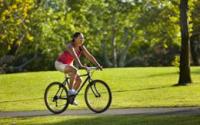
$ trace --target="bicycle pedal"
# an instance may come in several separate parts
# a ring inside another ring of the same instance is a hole
[[[69,96],[68,100],[70,104],[72,104],[74,100],[74,96]]]

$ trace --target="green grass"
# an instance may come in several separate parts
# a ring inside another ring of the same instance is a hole
[[[165,115],[157,116],[159,115],[146,116],[138,115],[140,116],[130,115],[127,115],[123,116],[57,116],[41,117],[29,118],[31,117],[23,118],[11,118],[13,119],[8,118],[0,119],[0,124],[3,125],[21,125],[25,124],[30,125],[199,125],[200,123],[200,121],[199,116],[192,115],[194,116],[181,115],[175,116],[177,115]]]
[[[111,108],[117,108],[140,107],[158,107],[191,106],[200,106],[200,67],[191,67],[193,83],[187,86],[174,87],[178,80],[178,68],[174,67],[149,67],[147,68],[123,68],[105,69],[102,72],[98,71],[94,73],[94,79],[101,79],[107,82],[111,88],[113,95],[113,100]],[[14,74],[0,75],[0,111],[12,111],[35,110],[46,110],[43,100],[43,96],[45,89],[50,82],[57,81],[63,81],[64,76],[62,73],[55,71],[50,71],[46,72],[20,73]],[[74,109],[87,108],[84,102],[83,94],[78,97],[79,106],[75,107],[69,106],[69,109]]]
[[[94,79],[101,79],[107,82],[111,88],[113,93],[113,100],[111,108],[145,107],[163,107],[186,106],[200,106],[200,67],[191,67],[193,83],[187,86],[182,86],[178,87],[172,86],[177,83],[178,79],[178,68],[172,67],[167,67],[163,68],[159,67],[156,68],[150,67],[147,68],[126,68],[106,69],[102,72],[95,72]],[[19,73],[16,74],[0,75],[0,111],[11,111],[34,110],[46,110],[43,100],[44,91],[47,86],[50,82],[63,80],[63,74],[53,71],[47,72]],[[199,116],[193,115],[186,115],[136,115],[114,116],[101,116],[97,115],[91,116],[55,116],[35,117],[13,118],[0,118],[0,124],[5,125],[15,124],[48,125],[67,125],[65,124],[74,125],[136,125],[195,125],[199,125],[200,121]],[[84,102],[83,95],[79,95],[78,100],[80,105],[74,108],[70,106],[69,109],[74,109],[87,108]]]

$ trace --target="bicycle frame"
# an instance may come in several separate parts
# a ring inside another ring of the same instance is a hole
[[[87,76],[85,80],[81,85],[77,91],[77,94],[75,95],[79,95],[78,94],[84,86],[86,83],[87,82],[89,82],[89,84],[92,80],[91,76],[91,72],[89,71],[86,72],[88,73],[81,75],[78,76],[82,77]],[[69,81],[67,81],[71,78],[70,77],[66,77],[64,81],[63,82],[63,83],[66,87],[66,82],[69,88]]]

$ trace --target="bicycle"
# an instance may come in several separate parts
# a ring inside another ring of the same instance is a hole
[[[48,110],[55,114],[58,114],[64,112],[67,108],[71,100],[74,100],[79,93],[86,84],[87,83],[88,83],[85,89],[84,97],[87,107],[92,111],[96,113],[101,113],[107,110],[111,104],[112,98],[112,94],[110,89],[106,82],[105,82],[101,80],[93,80],[92,77],[92,70],[97,70],[97,68],[95,67],[88,67],[86,71],[87,71],[87,73],[79,76],[82,77],[86,76],[86,78],[77,91],[77,94],[72,96],[70,95],[69,97],[68,93],[69,83],[70,77],[65,77],[65,79],[62,83],[58,82],[53,82],[48,85],[45,91],[44,97],[45,103],[46,106]],[[67,83],[67,88],[66,86]]]

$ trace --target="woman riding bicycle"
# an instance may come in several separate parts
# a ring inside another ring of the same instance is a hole
[[[80,68],[82,68],[86,69],[87,67],[82,64],[79,58],[80,58],[81,55],[83,55],[90,61],[98,67],[98,68],[102,70],[102,67],[97,61],[94,57],[86,48],[83,44],[84,42],[84,37],[82,33],[78,32],[76,32],[73,36],[73,37],[70,43],[66,45],[66,50],[62,53],[59,56],[55,62],[55,68],[59,71],[64,72],[64,73],[69,75],[70,77],[69,91],[68,94],[71,95],[76,95],[76,92],[80,86],[80,85],[82,81],[79,75],[78,70],[73,64],[74,60],[76,60]],[[77,105],[77,104],[74,100],[73,102],[69,102],[72,104]]]

